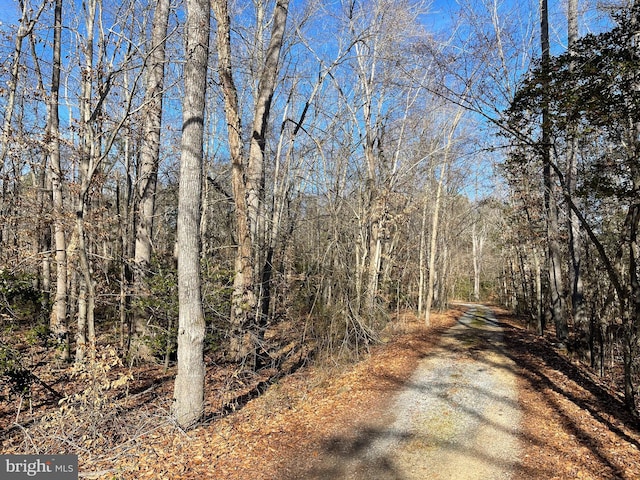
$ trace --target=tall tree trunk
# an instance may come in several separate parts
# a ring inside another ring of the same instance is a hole
[[[629,262],[630,292],[629,319],[624,327],[625,333],[623,352],[625,385],[625,402],[627,407],[631,412],[635,412],[636,406],[636,387],[634,383],[634,362],[638,361],[637,357],[639,348],[638,342],[640,338],[640,276],[639,272],[640,266],[640,201],[636,200],[630,207],[629,220]],[[636,199],[640,198],[640,168],[636,166],[634,178],[634,189],[636,193]],[[640,128],[636,134],[640,135]],[[636,158],[636,163],[640,160]]]
[[[52,72],[51,89],[49,103],[48,136],[50,161],[53,211],[53,222],[56,270],[56,286],[54,302],[50,320],[50,329],[57,339],[61,346],[61,358],[66,361],[70,358],[68,329],[67,324],[67,272],[66,237],[64,229],[63,179],[62,175],[60,151],[59,112],[59,99],[61,64],[62,0],[56,0],[54,7],[54,30]]]
[[[264,187],[265,179],[264,172],[266,137],[272,99],[276,84],[280,54],[283,43],[287,17],[289,0],[277,0],[275,7],[272,22],[271,38],[265,54],[260,76],[254,110],[249,153],[246,175],[247,192],[249,216],[253,243],[257,245],[259,241],[262,226],[262,213],[264,201]]]
[[[541,150],[543,169],[544,195],[544,206],[547,228],[548,256],[548,266],[550,298],[550,314],[555,326],[557,339],[562,342],[566,341],[568,334],[568,326],[564,311],[564,289],[562,273],[558,227],[558,214],[555,196],[555,184],[551,175],[551,159],[550,120],[548,90],[550,54],[548,12],[548,0],[541,0],[541,41],[543,82],[542,129]]]
[[[279,57],[283,42],[288,10],[288,0],[277,0],[273,16],[271,36],[264,58],[256,95],[248,158],[245,164],[241,134],[241,114],[233,76],[230,34],[231,27],[227,0],[214,0],[213,6],[218,26],[217,33],[217,43],[219,71],[225,102],[225,113],[227,122],[229,146],[232,165],[232,183],[235,205],[237,245],[235,265],[234,290],[232,296],[230,340],[228,355],[231,360],[240,361],[249,356],[253,356],[253,364],[255,365],[257,339],[261,332],[262,313],[269,310],[269,299],[263,293],[260,282],[270,282],[271,265],[259,264],[272,259],[263,257],[265,225],[264,219],[265,155],[267,128],[278,71]]]
[[[443,186],[446,181],[448,166],[448,160],[445,158],[441,167],[440,174],[437,185],[436,196],[432,217],[431,228],[431,233],[429,251],[429,258],[425,310],[425,323],[428,327],[431,323],[430,318],[434,294],[434,287],[436,275],[435,269],[435,265],[437,241],[437,234],[439,226],[439,212],[441,207]]]
[[[571,286],[571,309],[576,335],[576,343],[575,348],[580,360],[590,363],[590,355],[591,333],[590,322],[585,311],[583,277],[581,269],[582,244],[581,239],[580,225],[573,211],[568,207],[567,217],[568,243],[570,260],[569,269],[569,279]],[[570,125],[568,131],[566,177],[566,189],[569,196],[573,197],[578,173],[577,168],[578,145],[574,126]],[[578,21],[577,16],[578,0],[568,0],[568,50],[570,55],[575,55],[575,48],[578,38]],[[571,60],[569,67],[571,73],[575,68],[575,61]]]
[[[205,325],[201,294],[200,245],[200,231],[204,126],[210,23],[210,4],[208,0],[187,0],[186,43],[186,61],[184,69],[185,95],[183,105],[183,120],[180,171],[177,238],[178,250],[178,285],[179,307],[178,342],[178,372],[175,380],[173,413],[178,423],[185,428],[192,425],[201,418],[204,406],[204,388],[205,366],[203,356]]]
[[[630,298],[628,322],[624,327],[625,332],[624,349],[625,402],[628,409],[636,414],[636,387],[634,383],[634,362],[638,362],[637,357],[640,346],[640,243],[640,122],[637,115],[630,115],[629,124],[629,162],[633,185],[633,192],[626,221],[628,232]],[[631,8],[631,19],[632,31],[629,48],[633,64],[637,65],[640,60],[640,3],[633,1]],[[636,99],[640,93],[640,73],[634,68],[630,76],[632,93]],[[633,100],[627,101],[632,104]]]
[[[143,136],[140,151],[140,163],[136,188],[137,201],[136,220],[136,239],[135,246],[136,280],[144,281],[148,271],[152,253],[152,235],[153,217],[155,210],[155,198],[159,160],[164,80],[165,48],[170,7],[170,0],[159,0],[154,11],[152,32],[148,57],[145,90],[143,124]]]
[[[241,116],[237,92],[234,81],[231,59],[230,22],[227,0],[212,0],[217,23],[217,45],[219,74],[225,101],[225,112],[227,123],[229,148],[232,166],[232,185],[235,209],[237,246],[235,260],[234,286],[232,295],[230,339],[228,347],[229,360],[239,361],[250,354],[253,342],[249,334],[247,337],[248,320],[256,307],[256,302],[251,234],[249,220],[245,179],[245,169],[242,136]]]
[[[142,143],[140,149],[140,163],[136,187],[134,224],[136,228],[134,258],[134,286],[136,293],[144,295],[147,289],[146,283],[152,256],[152,233],[160,152],[161,128],[164,78],[165,48],[170,7],[170,0],[159,0],[155,7],[147,67],[144,104]],[[142,312],[135,312],[133,330],[135,348],[139,354],[143,344],[140,340],[147,332],[146,323]]]
[[[77,248],[80,267],[81,278],[78,314],[77,318],[78,322],[76,349],[76,362],[84,361],[86,343],[88,338],[91,348],[92,344],[91,332],[94,332],[93,319],[93,308],[95,304],[95,291],[92,272],[89,257],[89,246],[86,238],[85,217],[88,207],[90,185],[97,155],[95,134],[92,123],[92,86],[94,71],[94,47],[95,21],[98,0],[89,0],[86,5],[85,14],[86,42],[83,47],[84,61],[81,87],[80,112],[81,136],[79,170],[79,187],[75,199]]]
[[[425,264],[426,242],[427,231],[426,230],[427,208],[428,204],[426,191],[423,198],[423,202],[421,220],[420,238],[419,247],[419,274],[418,297],[418,316],[421,316],[423,311],[425,284],[425,275],[426,271]]]
[[[366,316],[371,314],[374,306],[378,288],[378,281],[382,244],[382,234],[384,226],[385,197],[378,182],[379,151],[376,151],[376,144],[380,145],[378,126],[374,114],[374,82],[378,60],[375,53],[377,49],[377,39],[373,39],[373,45],[369,46],[373,53],[365,53],[368,47],[361,48],[357,44],[355,48],[358,58],[358,62],[360,82],[363,93],[362,105],[364,130],[363,141],[364,157],[366,164],[366,179],[364,197],[364,208],[361,224],[361,234],[360,286],[357,291],[359,312]],[[367,56],[371,54],[370,63],[367,64]]]
[[[266,50],[262,67],[254,110],[254,114],[246,175],[246,183],[247,203],[253,248],[254,264],[260,266],[256,280],[262,283],[262,288],[255,292],[260,305],[255,314],[261,316],[257,320],[258,325],[262,326],[267,320],[263,318],[263,313],[268,312],[271,288],[267,285],[271,280],[272,269],[270,263],[273,258],[265,258],[263,253],[268,246],[265,244],[266,230],[266,224],[264,216],[265,176],[265,153],[268,123],[279,68],[279,60],[284,38],[288,9],[289,0],[277,0],[273,14],[270,40]]]
[[[474,301],[478,302],[480,299],[480,265],[484,243],[485,238],[483,234],[478,234],[477,229],[477,223],[475,220],[472,226],[472,256],[474,275],[474,288],[473,293]]]

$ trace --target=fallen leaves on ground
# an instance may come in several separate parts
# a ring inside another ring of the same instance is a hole
[[[245,480],[297,479],[319,460],[331,439],[357,438],[358,429],[386,411],[394,394],[408,379],[418,363],[437,344],[441,331],[453,324],[462,311],[462,307],[432,317],[432,326],[427,328],[414,316],[407,314],[394,322],[385,343],[376,347],[357,363],[326,363],[322,366],[305,367],[271,385],[264,394],[222,417],[213,415],[200,427],[184,432],[171,423],[168,411],[171,395],[171,373],[131,391],[125,399],[128,415],[147,416],[140,429],[130,432],[129,437],[115,448],[100,452],[90,451],[80,457],[81,478],[112,479],[196,479]],[[513,478],[542,479],[639,479],[640,438],[637,421],[625,413],[619,398],[587,370],[572,363],[546,340],[518,327],[517,319],[497,309],[499,321],[503,322],[508,353],[516,363],[519,377],[520,402],[523,412],[521,465]],[[240,397],[264,379],[259,375],[240,377],[230,370],[212,368],[208,373],[207,412],[219,412],[219,406],[229,402],[228,394]],[[19,445],[3,443],[3,452],[17,452]],[[155,372],[149,369],[146,380],[153,380]]]
[[[614,479],[635,480],[640,479],[640,426],[637,419],[625,411],[623,400],[588,369],[573,362],[562,352],[556,350],[550,341],[522,328],[514,317],[503,311],[497,310],[497,317],[504,325],[508,351],[518,367],[520,404],[523,412],[522,461],[515,478],[544,479],[591,479],[595,480]]]
[[[273,385],[261,396],[249,402],[241,409],[223,418],[219,418],[188,432],[179,433],[174,426],[167,426],[141,438],[134,444],[91,465],[92,470],[105,473],[94,478],[220,479],[247,480],[298,478],[296,473],[305,470],[316,461],[329,438],[353,435],[359,426],[374,415],[382,415],[394,393],[410,375],[419,361],[437,341],[440,331],[453,324],[460,311],[452,310],[432,317],[432,326],[427,330],[416,317],[406,316],[394,324],[394,328],[402,333],[393,335],[387,343],[372,348],[371,353],[355,364],[340,363],[304,368]]]

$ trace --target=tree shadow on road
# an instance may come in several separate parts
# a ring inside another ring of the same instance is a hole
[[[505,338],[508,345],[505,352],[519,368],[518,374],[536,391],[550,409],[556,413],[564,429],[581,445],[587,448],[607,472],[599,472],[607,478],[629,479],[633,478],[621,465],[616,453],[605,442],[600,432],[593,431],[586,423],[578,422],[575,416],[567,413],[571,403],[617,436],[621,440],[627,442],[636,450],[640,449],[640,430],[637,419],[626,410],[622,398],[610,392],[589,375],[584,369],[572,364],[570,360],[553,348],[547,340],[523,329],[513,326],[514,318],[505,314],[497,316],[505,333]]]
[[[350,477],[360,478],[363,468],[368,478],[379,480],[403,480],[402,476],[395,466],[392,458],[386,455],[377,456],[373,458],[368,458],[367,453],[373,444],[383,439],[395,441],[404,441],[410,435],[404,432],[396,432],[383,428],[368,427],[358,431],[352,436],[338,436],[330,438],[321,445],[319,450],[320,460],[317,465],[304,472],[303,476],[296,476],[296,478],[304,478],[310,480],[322,480],[352,478]]]
[[[426,449],[440,449],[444,455],[460,460],[472,459],[475,464],[495,467],[496,471],[509,471],[518,461],[517,457],[506,459],[486,444],[464,445],[455,440],[445,440],[429,430],[419,432],[394,422],[380,423],[375,426],[364,426],[331,438],[319,445],[316,454],[317,460],[311,467],[298,466],[294,475],[288,478],[302,478],[312,480],[330,479],[373,480],[420,478],[429,478],[428,468],[425,477],[421,476],[425,465],[416,466],[416,471],[407,472],[407,465],[399,466],[397,454],[418,445]],[[379,379],[386,391],[390,383],[395,387],[388,391],[411,391],[419,396],[432,395],[436,392],[435,397],[448,410],[441,415],[467,415],[479,428],[495,430],[500,435],[513,438],[521,436],[518,425],[506,425],[493,420],[487,412],[462,405],[446,393],[457,387],[455,379],[443,378],[423,382],[418,379],[396,376],[385,373]],[[495,344],[497,331],[483,331],[480,325],[472,325],[467,321],[459,321],[457,328],[451,329],[435,343],[431,342],[429,351],[419,357],[425,359],[434,355],[435,349],[450,349],[454,347],[461,352],[460,361],[476,361],[478,370],[497,369],[506,369],[514,373],[517,368],[510,362],[506,364],[493,362],[483,352],[495,352],[500,347]],[[491,389],[473,387],[473,391],[464,392],[477,398],[479,403],[487,402],[499,409],[518,409],[518,402]],[[543,478],[543,473],[519,464],[520,472],[527,472],[527,478]],[[494,320],[482,319],[496,329],[500,328]],[[387,449],[379,445],[393,444],[396,448]],[[456,465],[449,466],[455,474]],[[536,442],[531,438],[527,438],[528,443]],[[463,476],[459,478],[483,478]],[[464,468],[461,461],[459,467]]]

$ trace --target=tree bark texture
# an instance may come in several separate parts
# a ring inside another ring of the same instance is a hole
[[[627,235],[629,255],[629,281],[630,285],[629,318],[625,328],[624,362],[625,380],[625,402],[627,407],[631,412],[635,412],[637,390],[633,382],[634,378],[634,363],[640,350],[640,202],[640,120],[637,114],[630,113],[629,125],[628,155],[633,189],[626,222],[628,231]],[[633,1],[631,9],[631,19],[632,31],[629,48],[631,58],[636,66],[640,60],[640,3]],[[631,74],[632,92],[636,98],[640,95],[640,75],[636,67]],[[632,105],[633,100],[628,100]]]
[[[283,44],[287,18],[289,0],[277,0],[273,14],[270,40],[265,53],[256,97],[246,176],[247,203],[253,248],[254,265],[259,267],[256,271],[256,284],[260,283],[261,287],[255,294],[259,304],[256,313],[258,327],[263,326],[266,322],[265,314],[268,313],[271,293],[270,285],[272,272],[272,257],[263,254],[268,251],[267,229],[264,204],[265,200],[265,166],[266,160],[265,153],[267,137],[267,129],[279,68],[279,59]]]
[[[89,192],[91,181],[96,165],[97,148],[94,128],[92,124],[92,81],[94,73],[94,39],[96,14],[98,0],[89,0],[86,5],[85,16],[86,39],[83,48],[84,60],[80,104],[80,124],[81,134],[80,157],[78,169],[79,186],[75,199],[75,211],[76,215],[75,230],[77,252],[81,276],[80,283],[81,293],[79,300],[77,319],[78,324],[75,361],[80,362],[84,361],[85,353],[85,346],[88,340],[91,348],[95,339],[90,336],[94,329],[94,322],[95,291],[88,251],[89,247],[86,237],[85,218],[89,205]]]
[[[50,328],[62,348],[60,357],[64,360],[68,360],[70,356],[69,345],[69,337],[67,323],[67,271],[66,238],[64,227],[63,179],[61,166],[60,149],[59,114],[59,100],[61,61],[62,2],[62,0],[56,0],[54,6],[54,26],[52,76],[48,112],[47,136],[50,162],[49,163],[52,193],[54,242],[56,270],[56,285],[54,301],[50,319]]]
[[[571,311],[576,332],[576,341],[575,350],[581,360],[590,363],[590,350],[589,346],[592,342],[591,323],[587,317],[584,299],[584,292],[582,268],[582,247],[580,225],[578,220],[572,210],[568,207],[567,216],[568,244],[570,260],[569,265],[569,280],[571,287]],[[569,196],[574,195],[578,171],[577,167],[578,153],[578,145],[574,125],[569,125],[566,160],[566,189]],[[575,46],[578,39],[578,0],[569,0],[567,17],[568,21],[568,50],[571,55],[575,55]],[[570,71],[575,70],[575,60],[570,63]]]
[[[225,111],[232,168],[232,185],[235,205],[237,246],[235,265],[234,288],[232,296],[230,340],[227,354],[232,361],[239,361],[252,356],[254,365],[257,352],[257,343],[262,322],[262,313],[268,311],[269,299],[262,292],[270,292],[269,288],[261,288],[260,282],[270,282],[271,266],[263,263],[272,260],[264,256],[266,227],[264,219],[265,157],[268,121],[277,77],[280,52],[282,48],[288,11],[288,0],[280,0],[276,3],[272,21],[271,37],[264,56],[255,101],[248,159],[244,157],[242,136],[241,117],[238,95],[233,76],[231,41],[230,37],[231,25],[227,0],[214,0],[213,5],[218,26],[217,33],[217,44],[220,79],[225,100]]]
[[[480,291],[481,261],[485,239],[484,232],[477,233],[477,222],[474,221],[472,228],[472,259],[474,275],[474,286],[473,293],[474,301],[478,302],[480,299]]]
[[[227,124],[227,132],[232,168],[232,185],[235,210],[237,243],[235,261],[234,284],[232,296],[230,336],[228,348],[228,358],[233,361],[240,361],[251,353],[253,342],[247,334],[249,320],[256,308],[256,300],[251,232],[249,219],[245,178],[245,162],[243,150],[241,116],[237,91],[233,76],[230,32],[231,28],[227,0],[213,0],[213,6],[217,23],[217,46],[219,75],[225,102],[225,113]]]
[[[139,169],[136,186],[134,223],[136,231],[134,257],[134,287],[137,294],[145,296],[147,288],[146,282],[149,272],[153,247],[152,240],[157,182],[160,153],[165,55],[165,47],[170,7],[170,0],[159,0],[154,11],[150,48],[148,53],[144,105],[142,143],[140,149]],[[143,313],[136,311],[133,320],[133,334],[136,339],[134,343],[138,351],[142,345],[141,338],[148,333]]]
[[[184,69],[185,94],[183,104],[183,118],[180,169],[177,236],[178,250],[178,285],[179,307],[178,342],[178,372],[175,380],[173,413],[179,425],[186,427],[193,425],[201,418],[204,406],[204,384],[205,368],[203,356],[205,325],[201,294],[200,233],[204,120],[210,25],[210,5],[208,0],[187,0],[186,46],[186,61]]]
[[[135,250],[136,278],[144,279],[151,261],[153,216],[155,211],[155,198],[160,150],[160,144],[164,79],[165,47],[170,7],[170,0],[158,0],[154,12],[150,48],[148,53],[143,122],[143,134],[140,155],[140,163],[136,189],[137,212],[136,217],[136,235]]]
[[[440,176],[438,180],[435,202],[433,209],[431,228],[430,244],[429,249],[429,256],[426,293],[425,310],[425,323],[428,327],[431,323],[430,317],[434,295],[434,287],[436,275],[435,263],[436,257],[437,235],[439,224],[439,214],[441,206],[443,185],[445,185],[448,168],[446,157],[440,169]]]
[[[267,127],[271,109],[271,105],[277,78],[280,54],[283,43],[287,17],[289,0],[277,0],[272,21],[272,28],[270,40],[265,54],[259,81],[257,95],[255,102],[252,129],[246,175],[247,193],[247,199],[252,240],[256,246],[260,246],[261,236],[264,230],[263,219],[265,176],[265,154]]]

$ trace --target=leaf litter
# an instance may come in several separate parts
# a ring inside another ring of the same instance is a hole
[[[352,448],[375,418],[385,419],[394,395],[410,377],[420,361],[438,344],[440,336],[463,312],[456,308],[432,317],[432,325],[428,328],[412,314],[406,314],[392,323],[383,342],[357,363],[337,362],[305,367],[269,386],[265,393],[221,417],[213,416],[197,428],[184,432],[172,423],[168,414],[172,387],[172,372],[163,373],[148,367],[133,373],[136,378],[145,377],[147,382],[123,395],[116,383],[108,394],[120,399],[123,416],[145,417],[145,421],[129,425],[128,436],[111,448],[102,447],[110,425],[104,425],[95,447],[79,445],[81,478],[112,479],[217,479],[249,480],[296,479],[321,462],[328,448]],[[640,479],[640,437],[637,419],[623,412],[618,395],[588,370],[573,363],[548,341],[521,328],[516,318],[501,310],[494,309],[505,330],[506,349],[518,368],[519,404],[522,411],[521,457],[513,478],[550,479]],[[34,453],[32,443],[42,451],[70,450],[64,431],[50,437],[36,438],[37,412],[41,415],[56,408],[55,402],[33,402],[30,421],[15,425],[15,405],[5,401],[0,407],[3,453]],[[232,383],[233,373],[220,367],[209,369],[207,411],[213,411],[228,399],[213,387]],[[236,380],[234,395],[239,396],[263,379],[256,375]],[[80,393],[70,385],[60,383],[58,388],[68,395]],[[129,372],[115,371],[116,380]]]

